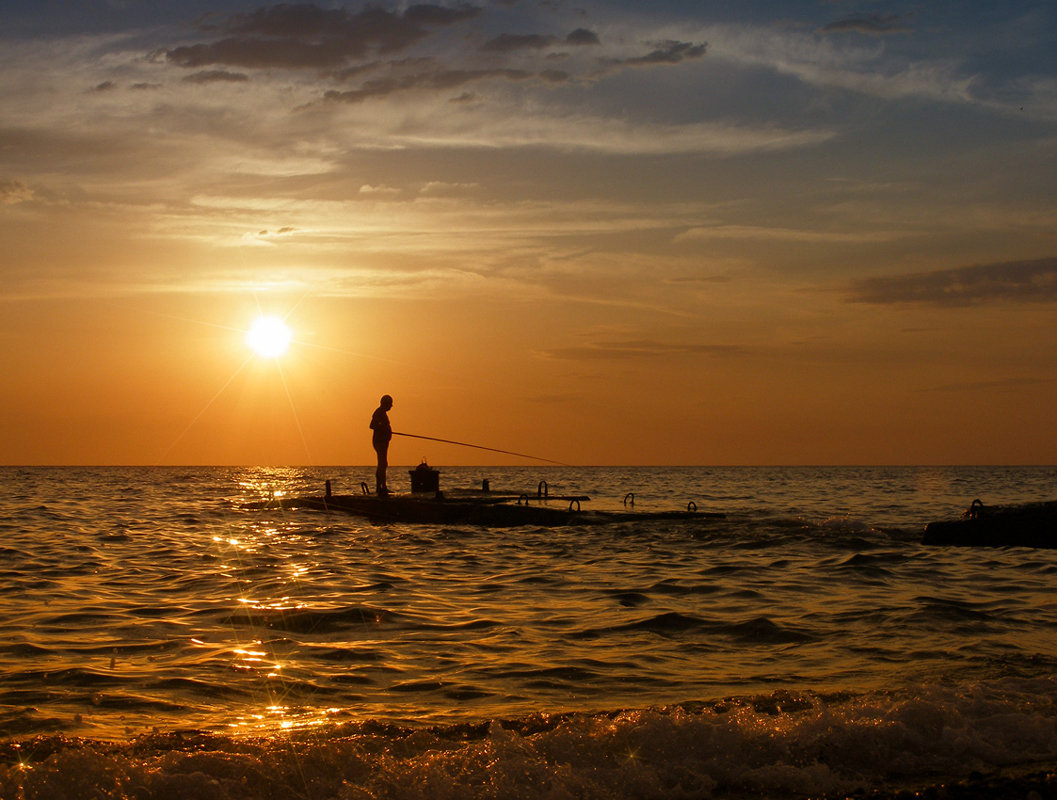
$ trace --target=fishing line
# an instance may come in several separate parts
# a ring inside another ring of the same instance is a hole
[[[500,453],[546,462],[567,467],[572,465],[562,462],[532,455],[467,443],[435,437],[391,431],[393,435],[439,442]]]

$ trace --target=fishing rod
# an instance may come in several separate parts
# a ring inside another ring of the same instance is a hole
[[[420,435],[392,431],[392,435],[426,440],[451,444],[521,457],[550,463],[563,466],[573,466],[563,462],[531,455],[511,451],[488,447],[435,437]]]

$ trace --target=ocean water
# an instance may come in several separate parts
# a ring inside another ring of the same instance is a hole
[[[320,493],[327,478],[338,492],[358,492],[371,468],[0,468],[0,797],[406,798],[803,797],[900,788],[1057,768],[1057,550],[932,548],[919,544],[925,522],[958,516],[971,502],[1013,503],[1057,498],[1057,469],[1047,467],[789,468],[442,468],[442,487],[490,486],[533,493],[544,479],[551,494],[588,494],[590,508],[621,510],[629,492],[638,511],[686,509],[725,512],[726,519],[624,521],[602,526],[486,528],[373,523],[337,512],[244,510],[243,503],[280,494]]]

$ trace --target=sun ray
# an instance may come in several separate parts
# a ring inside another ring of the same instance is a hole
[[[214,403],[225,391],[248,364],[253,359],[251,355],[237,368],[228,379],[199,411],[183,430],[169,445],[162,454],[159,462],[163,462],[168,455]]]
[[[294,420],[303,444],[308,462],[313,463],[309,446],[308,441],[303,429],[300,418],[284,373],[281,366],[276,362],[280,379],[287,397]]]

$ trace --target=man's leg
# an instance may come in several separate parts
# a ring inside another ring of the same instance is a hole
[[[386,444],[375,446],[378,461],[376,471],[376,492],[379,496],[388,493],[386,481],[387,461],[387,451],[388,447],[386,442]]]

